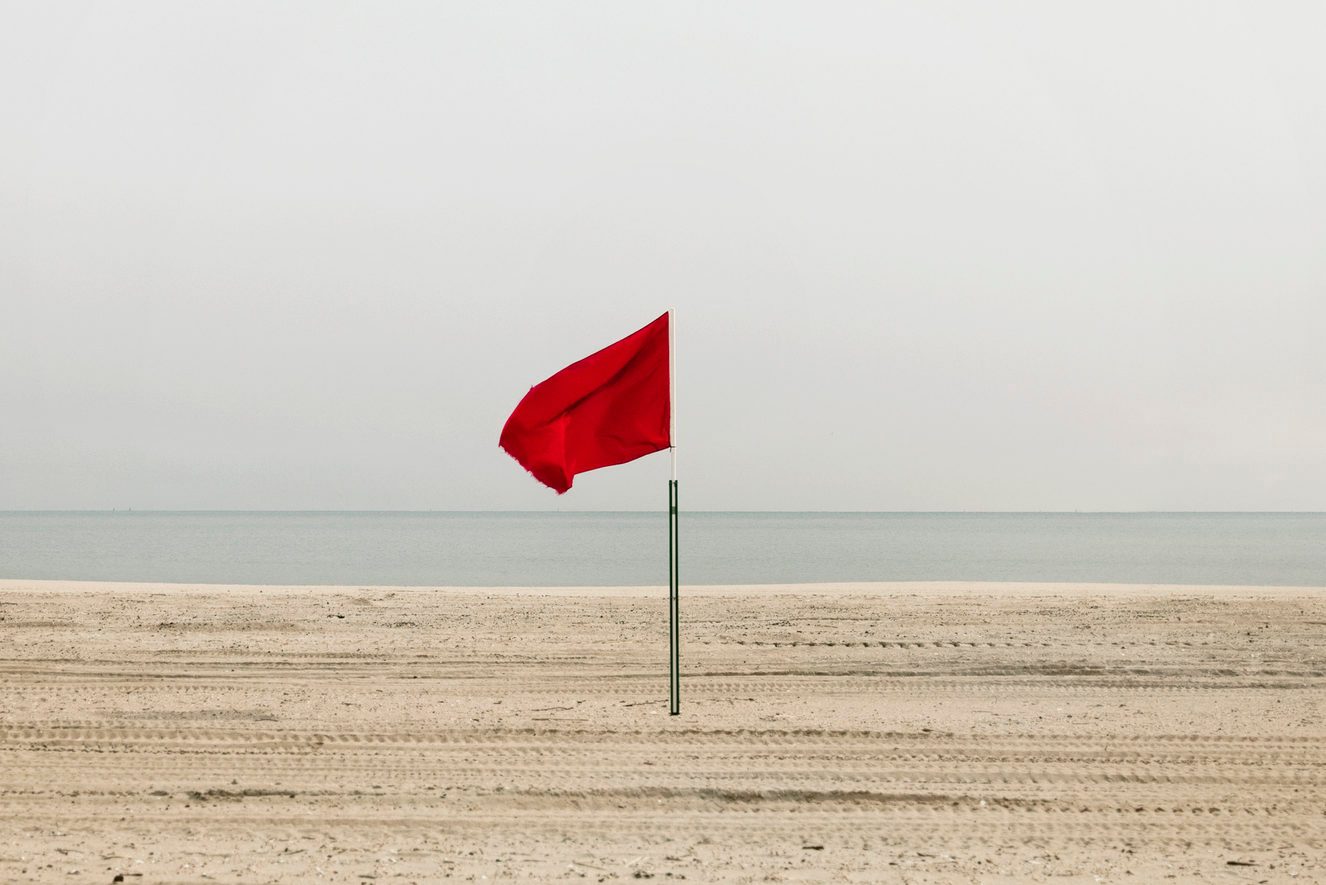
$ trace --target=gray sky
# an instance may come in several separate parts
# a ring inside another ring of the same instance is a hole
[[[666,454],[586,475],[560,500],[496,448],[502,421],[530,385],[673,307],[678,311],[678,435],[684,506],[700,509],[1326,509],[1326,5],[1319,3],[926,3],[3,3],[0,8],[0,508],[650,509],[665,502]]]

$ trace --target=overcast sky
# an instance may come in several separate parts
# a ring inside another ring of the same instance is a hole
[[[1326,4],[1189,2],[830,3],[0,3],[0,508],[652,509],[665,504],[666,454],[583,476],[559,499],[496,447],[505,417],[532,383],[676,308],[679,467],[684,507],[699,509],[924,510],[1326,509]]]

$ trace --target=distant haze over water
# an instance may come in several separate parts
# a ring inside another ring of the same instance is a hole
[[[345,584],[469,586],[666,585],[666,534],[664,513],[224,512],[0,512],[0,578],[267,584]],[[917,580],[1041,581],[1326,586],[1326,513],[1152,513],[1130,514],[1009,513],[768,513],[683,513],[681,548],[682,585]]]

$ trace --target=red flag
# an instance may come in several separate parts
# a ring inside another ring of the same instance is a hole
[[[669,339],[669,314],[664,314],[639,331],[573,364],[532,388],[509,417],[500,435],[500,446],[540,481],[560,494],[570,489],[576,474],[633,460],[671,446],[671,409]]]

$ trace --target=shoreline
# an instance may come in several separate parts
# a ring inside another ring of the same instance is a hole
[[[727,596],[972,596],[1025,597],[1073,595],[1126,598],[1220,595],[1227,598],[1318,596],[1326,595],[1326,586],[1061,582],[938,581],[897,581],[889,582],[839,582],[696,585],[682,584],[683,595],[702,597]],[[184,582],[151,582],[32,579],[0,579],[0,593],[19,592],[60,594],[98,592],[104,593],[209,594],[230,590],[274,594],[361,592],[421,593],[482,596],[505,595],[611,597],[651,597],[660,592],[666,594],[666,585],[505,586],[348,584],[340,585],[316,584],[303,585]]]

